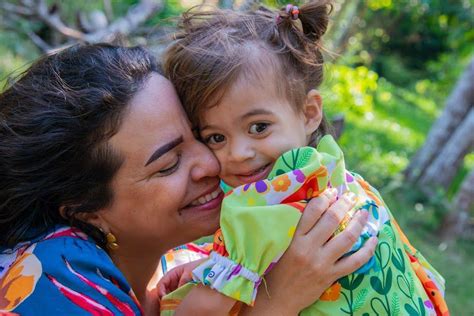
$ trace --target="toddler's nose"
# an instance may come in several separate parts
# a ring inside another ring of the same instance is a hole
[[[228,155],[229,161],[235,162],[239,162],[255,158],[256,154],[256,153],[252,146],[251,146],[245,142],[241,141],[235,141],[229,147],[229,151]]]

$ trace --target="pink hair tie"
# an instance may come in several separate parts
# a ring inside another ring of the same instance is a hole
[[[300,11],[298,7],[291,4],[287,4],[285,8],[285,11],[288,16],[293,20],[298,20]],[[278,15],[276,18],[276,23],[279,24],[282,20],[282,16]]]
[[[287,14],[289,14],[292,20],[297,20],[300,12],[298,7],[291,4],[287,4],[286,6],[286,10],[285,10]]]

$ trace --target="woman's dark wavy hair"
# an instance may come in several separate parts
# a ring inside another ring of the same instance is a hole
[[[141,47],[127,48],[103,44],[88,45],[84,44],[71,47],[54,54],[43,57],[37,61],[0,95],[0,246],[10,246],[41,234],[58,224],[71,224],[84,230],[102,245],[104,241],[101,233],[92,226],[74,219],[74,214],[82,212],[95,212],[111,203],[113,196],[110,186],[111,181],[123,161],[123,157],[108,144],[108,140],[117,132],[129,101],[140,89],[152,72],[158,72],[156,60]],[[65,219],[60,214],[60,207],[65,207]]]

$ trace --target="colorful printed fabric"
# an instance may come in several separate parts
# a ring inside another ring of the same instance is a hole
[[[223,204],[221,215],[221,228],[215,235],[213,251],[209,259],[193,271],[195,281],[202,283],[236,300],[252,305],[263,277],[280,258],[289,245],[308,199],[316,197],[328,187],[336,187],[340,195],[348,191],[355,192],[358,200],[356,207],[350,211],[339,228],[342,232],[351,215],[360,211],[369,212],[369,220],[358,241],[350,252],[357,251],[370,236],[377,235],[379,240],[374,257],[361,269],[339,280],[328,289],[317,302],[302,311],[303,315],[450,315],[443,297],[444,280],[411,245],[399,229],[390,212],[377,191],[368,185],[360,176],[346,171],[342,152],[331,136],[325,136],[320,142],[317,149],[305,147],[287,152],[278,159],[268,179],[238,187],[228,192]]]
[[[157,278],[158,280],[168,271],[180,265],[208,257],[213,248],[212,238],[201,243],[199,242],[190,243],[174,248],[161,257],[160,263],[157,270],[158,272]]]
[[[204,258],[207,258],[212,250],[213,246],[213,240],[211,235],[211,238],[203,238],[197,241],[180,246],[168,251],[165,255],[162,256],[158,270],[158,280],[170,270],[177,266]],[[160,305],[160,316],[172,316],[182,300],[196,284],[195,282],[190,282],[161,298]]]
[[[97,246],[87,235],[77,229],[68,227],[58,227],[52,232],[33,241],[19,244],[14,249],[0,249],[0,313],[12,312],[21,315],[142,315],[142,311],[138,302],[130,287],[122,274],[113,263],[105,251]]]

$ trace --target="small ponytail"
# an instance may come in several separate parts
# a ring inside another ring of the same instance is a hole
[[[321,38],[325,33],[327,29],[329,21],[329,15],[332,11],[333,7],[330,1],[320,1],[316,2],[311,2],[301,6],[300,9],[299,19],[301,22],[305,36],[312,41],[316,42],[320,42]]]
[[[280,9],[276,18],[276,25],[280,39],[285,47],[289,49],[296,59],[304,64],[318,65],[323,63],[321,51],[322,47],[321,40],[327,29],[329,20],[329,15],[332,10],[332,5],[330,0],[323,0],[310,2],[299,7],[288,5]],[[296,7],[297,15],[293,14]]]

